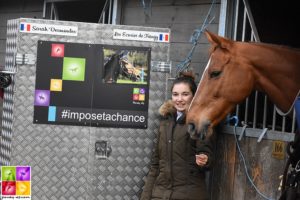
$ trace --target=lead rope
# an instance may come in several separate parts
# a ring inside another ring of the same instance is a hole
[[[275,200],[273,199],[268,197],[259,190],[254,183],[251,178],[249,174],[245,159],[245,158],[241,150],[238,140],[236,130],[236,128],[238,124],[238,117],[236,116],[232,116],[232,117],[228,119],[228,121],[235,120],[234,127],[234,131],[235,139],[238,151],[242,160],[244,167],[247,178],[258,194],[265,199],[270,200]]]
[[[206,17],[201,27],[200,27],[196,29],[191,37],[190,41],[193,45],[187,56],[184,61],[183,61],[176,66],[176,76],[181,72],[182,72],[189,68],[190,63],[192,59],[192,56],[196,47],[197,43],[198,45],[198,40],[202,34],[209,24],[213,23],[212,22],[215,18],[215,16],[211,16],[216,0],[212,0],[212,2],[210,8]]]
[[[152,14],[152,0],[149,0],[147,4],[147,2],[144,1],[146,0],[141,0],[142,8],[143,6],[144,13],[146,17],[150,17]]]
[[[292,104],[289,110],[285,113],[282,111],[274,104],[275,108],[275,109],[279,115],[283,116],[287,116],[293,109],[296,101],[297,101],[297,99],[300,95],[300,90],[299,90],[295,98],[295,99]]]

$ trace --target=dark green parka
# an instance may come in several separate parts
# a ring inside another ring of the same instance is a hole
[[[182,116],[180,120],[175,121],[176,115],[176,111],[170,100],[161,107],[159,111],[163,118],[161,121],[158,136],[157,144],[152,157],[150,170],[146,178],[146,180],[140,200],[169,200],[173,199],[180,200],[208,200],[209,198],[205,182],[205,170],[209,169],[213,161],[213,157],[212,152],[213,146],[211,142],[205,142],[198,140],[192,140],[187,132],[187,127],[185,124],[185,116]],[[195,155],[200,153],[204,153],[208,155],[208,162],[206,166],[201,167],[196,164]]]

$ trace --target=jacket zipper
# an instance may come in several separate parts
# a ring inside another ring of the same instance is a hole
[[[173,168],[172,164],[173,158],[173,143],[174,131],[177,124],[176,125],[176,121],[172,126],[171,136],[169,144],[170,144],[170,159],[169,163],[170,167],[170,175],[171,187],[171,191],[170,198],[172,198],[173,190],[173,182],[174,184],[173,175]]]

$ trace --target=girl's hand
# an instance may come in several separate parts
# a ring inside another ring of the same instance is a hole
[[[207,155],[202,153],[203,154],[196,155],[196,164],[200,166],[202,166],[206,165],[208,160],[208,156]]]

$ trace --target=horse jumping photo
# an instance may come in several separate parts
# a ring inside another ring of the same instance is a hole
[[[104,53],[109,55],[104,55],[105,59],[103,74],[103,83],[134,83],[145,84],[147,75],[146,71],[148,70],[147,61],[147,56],[143,54],[145,53],[133,51],[114,51],[106,48]],[[139,65],[133,63],[141,63],[136,58],[143,58],[143,62]]]
[[[288,112],[291,110],[300,90],[300,50],[278,45],[250,42],[243,42],[235,41],[219,36],[208,31],[204,32],[211,46],[210,53],[210,58],[198,86],[197,91],[187,113],[188,132],[193,139],[210,137],[213,132],[213,128],[221,122],[235,107],[249,96],[253,90],[257,90],[266,93],[272,102],[283,112]]]

